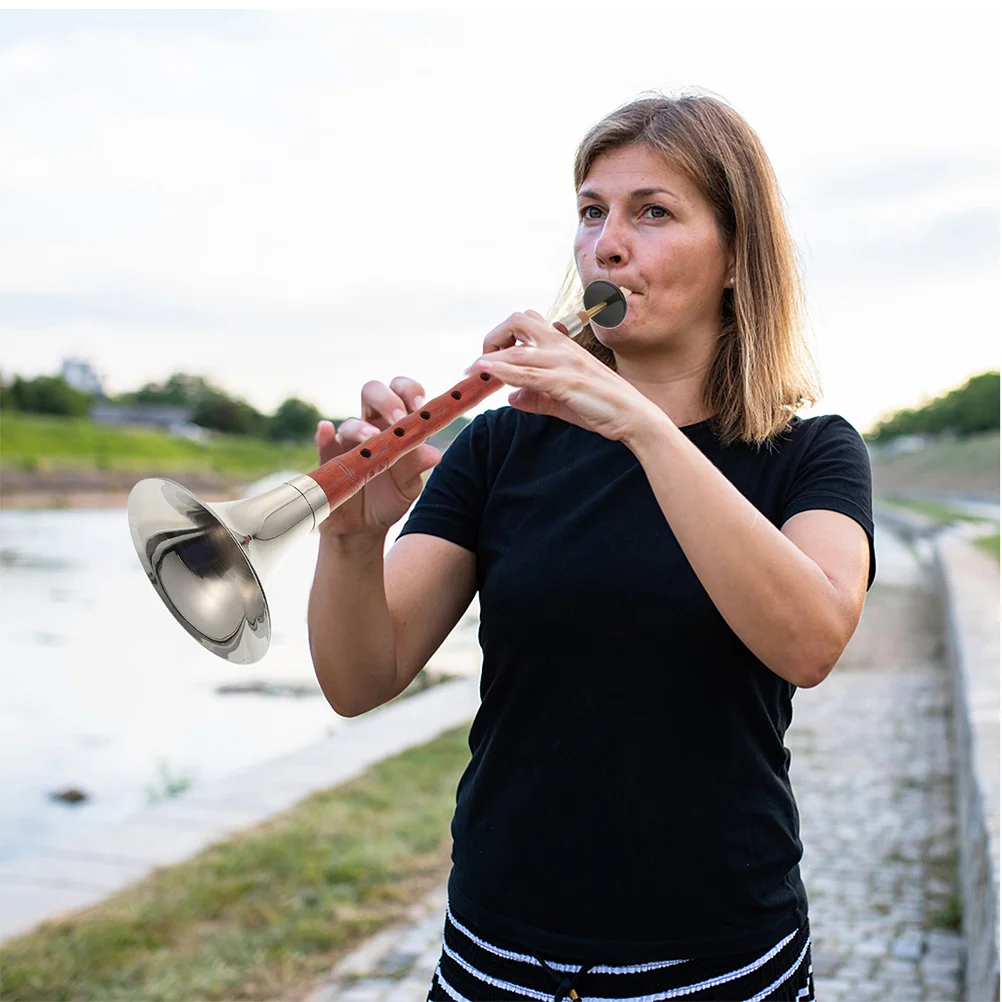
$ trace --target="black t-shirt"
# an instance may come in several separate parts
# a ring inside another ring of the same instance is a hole
[[[803,923],[808,905],[800,874],[799,817],[788,775],[790,755],[784,744],[796,687],[765,667],[735,635],[713,604],[678,545],[637,458],[626,446],[557,419],[505,407],[477,416],[444,453],[401,532],[438,535],[476,553],[480,599],[481,705],[470,731],[471,761],[458,786],[450,899],[457,916],[546,956],[629,964],[663,958],[720,955],[768,946]],[[776,527],[808,508],[836,510],[858,521],[870,540],[869,588],[875,575],[870,464],[862,437],[843,417],[830,415],[794,421],[773,447],[720,446],[707,420],[681,430]]]

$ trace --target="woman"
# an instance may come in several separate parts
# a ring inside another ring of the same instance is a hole
[[[571,342],[534,311],[513,315],[487,336],[484,355],[468,370],[491,372],[513,388],[509,404],[474,419],[444,455],[422,444],[325,522],[309,617],[314,665],[327,698],[340,714],[359,714],[402,692],[481,592],[482,704],[470,733],[472,759],[459,784],[443,952],[429,999],[813,999],[807,901],[798,866],[802,851],[784,741],[796,688],[818,685],[830,672],[856,627],[874,571],[869,463],[860,435],[838,415],[799,419],[794,412],[819,396],[799,333],[799,283],[775,179],[756,135],[738,114],[715,98],[639,99],[608,116],[585,136],[574,163],[580,222],[573,253],[582,284],[602,277],[631,290],[627,319],[616,329],[593,328]],[[401,378],[362,388],[362,418],[317,429],[322,460],[349,449],[423,404],[423,387]],[[383,564],[384,534],[421,492],[420,500]],[[422,494],[420,473],[437,465]]]

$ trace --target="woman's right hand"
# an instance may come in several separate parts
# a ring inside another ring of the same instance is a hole
[[[440,450],[422,443],[404,455],[385,471],[372,479],[358,492],[331,512],[319,529],[323,533],[337,536],[358,535],[377,535],[381,537],[403,516],[423,489],[422,473],[436,466],[441,458]],[[321,465],[355,448],[422,406],[425,401],[423,386],[408,377],[397,377],[387,386],[374,380],[363,385],[361,396],[361,418],[347,418],[336,431],[331,421],[319,421],[315,437]]]

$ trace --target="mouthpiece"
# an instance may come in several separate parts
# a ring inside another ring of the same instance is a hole
[[[605,280],[598,280],[589,284],[584,291],[583,302],[585,309],[560,321],[569,336],[574,337],[581,332],[585,324],[594,323],[605,328],[613,328],[619,326],[625,318],[628,310],[627,299],[632,291]]]

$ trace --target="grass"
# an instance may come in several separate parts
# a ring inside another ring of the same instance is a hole
[[[1000,533],[994,533],[996,534],[975,538],[974,543],[990,555],[998,562],[1000,561]]]
[[[1000,433],[995,431],[952,441],[932,442],[917,452],[888,456],[881,455],[878,449],[872,460],[874,492],[882,496],[906,493],[949,494],[975,494],[998,495],[1000,470]]]
[[[941,906],[934,911],[929,920],[930,927],[958,932],[962,931],[963,919],[963,902],[958,894],[954,893],[949,895]]]
[[[286,468],[308,471],[316,467],[318,461],[314,445],[282,445],[244,436],[213,434],[210,442],[204,445],[156,430],[96,425],[87,419],[36,415],[5,411],[0,416],[0,460],[4,467],[32,470],[48,470],[60,468],[178,472],[202,471],[246,475],[262,475]]]
[[[946,525],[961,521],[983,523],[987,519],[954,510],[949,504],[941,502],[884,497],[880,499],[885,503],[915,511],[937,519],[940,523]],[[996,533],[978,537],[973,540],[974,544],[994,558],[996,562],[1000,562],[1000,533]]]
[[[884,497],[880,499],[888,504],[909,509],[936,519],[942,523],[947,524],[959,521],[980,522],[984,521],[984,517],[976,516],[955,510],[947,503],[935,501],[917,500],[892,497]]]
[[[40,926],[36,931],[4,944],[0,996],[6,1002],[25,1000],[189,1000],[302,998],[347,950],[391,920],[447,874],[450,845],[448,830],[458,779],[469,759],[466,726],[380,763],[352,783],[310,796],[282,815],[210,847],[189,861],[157,870],[148,877],[86,911]]]

